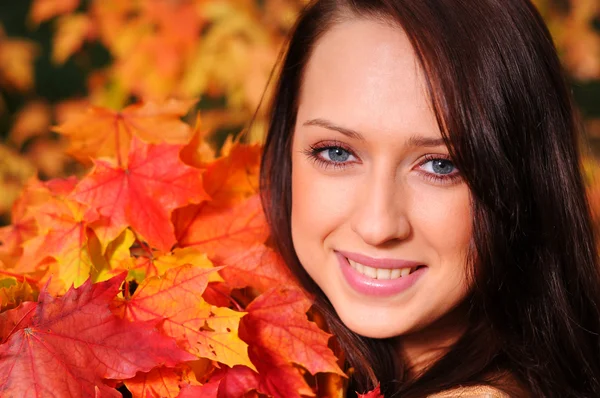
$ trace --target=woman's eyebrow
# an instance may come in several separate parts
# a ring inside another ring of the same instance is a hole
[[[433,147],[444,146],[445,142],[443,138],[434,138],[421,136],[417,135],[412,135],[407,141],[407,145],[415,147]]]
[[[363,135],[356,131],[348,128],[339,126],[326,120],[319,118],[306,121],[302,124],[305,126],[317,126],[338,132],[350,138],[362,141],[366,141]],[[412,135],[407,141],[407,146],[418,147],[436,147],[445,145],[444,139],[440,137],[435,138],[416,135]]]
[[[365,141],[365,139],[359,132],[344,127],[338,126],[328,121],[323,119],[318,118],[316,119],[312,119],[304,122],[303,126],[317,126],[342,133],[343,134],[350,138],[362,141]]]

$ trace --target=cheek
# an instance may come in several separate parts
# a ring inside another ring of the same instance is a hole
[[[349,179],[343,178],[329,177],[318,171],[309,161],[301,159],[294,159],[292,175],[292,215],[291,219],[293,238],[298,238],[299,242],[304,240],[313,241],[322,241],[331,233],[344,223],[351,203],[350,197],[351,193]]]
[[[304,153],[292,155],[292,195],[291,218],[292,239],[295,251],[301,263],[314,280],[319,284],[322,267],[327,259],[329,237],[338,234],[347,221],[352,203],[352,179],[337,176],[333,177],[317,170],[310,160],[304,158]]]
[[[416,234],[426,241],[429,247],[433,248],[443,262],[450,260],[454,262],[457,258],[461,258],[463,262],[471,241],[472,233],[472,216],[469,191],[466,184],[460,184],[444,192],[438,191],[434,193],[424,189],[415,194],[415,206],[413,216],[413,226],[416,230]]]

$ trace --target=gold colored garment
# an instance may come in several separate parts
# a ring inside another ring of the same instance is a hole
[[[510,396],[502,391],[492,387],[486,386],[475,386],[471,387],[463,387],[457,388],[428,396],[428,398],[510,398]]]

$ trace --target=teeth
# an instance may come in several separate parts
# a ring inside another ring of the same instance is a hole
[[[377,269],[376,273],[377,277],[377,279],[390,279],[391,277],[391,273],[390,269]]]
[[[376,279],[377,277],[377,269],[372,267],[364,266],[363,272],[364,274],[365,275],[371,278]]]
[[[413,272],[416,268],[389,269],[375,268],[366,266],[349,259],[348,258],[349,265],[360,273],[374,279],[387,280],[391,279],[395,279],[406,276]]]
[[[355,265],[355,269],[361,273],[362,274],[364,274],[364,266],[362,264],[358,263],[354,263]]]

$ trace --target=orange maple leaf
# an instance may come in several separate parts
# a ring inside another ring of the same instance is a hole
[[[96,213],[87,209],[85,205],[76,202],[67,198],[77,183],[76,177],[62,179],[55,179],[43,183],[35,179],[30,182],[18,202],[18,224],[27,223],[34,227],[29,235],[21,236],[18,261],[15,266],[15,270],[23,274],[34,272],[38,270],[38,266],[50,257],[60,256],[68,269],[78,274],[77,268],[81,265],[80,261],[87,255],[83,252],[87,243],[87,229],[85,219],[93,220],[98,217]],[[87,273],[80,282],[86,279],[89,273]],[[71,240],[62,240],[66,237],[75,239]],[[87,261],[88,267],[91,262]],[[69,285],[75,281],[71,280]]]
[[[34,60],[37,56],[39,52],[38,46],[32,41],[24,39],[9,39],[4,36],[3,31],[0,30],[0,84],[6,88],[22,91],[28,91],[34,86]]]
[[[234,144],[225,157],[221,157],[207,166],[204,176],[204,185],[205,189],[215,204],[220,207],[229,206],[258,193],[258,178],[260,163],[261,147],[258,145],[250,145]]]
[[[187,143],[192,137],[192,131],[189,125],[179,119],[189,111],[189,109],[197,101],[193,100],[183,101],[172,100],[162,103],[149,102],[132,105],[119,112],[99,107],[90,107],[87,111],[69,119],[62,124],[54,128],[54,131],[70,137],[70,143],[69,152],[82,162],[86,163],[93,159],[104,157],[116,158],[118,165],[126,168],[132,137],[136,137],[147,143],[165,143],[182,145]]]
[[[178,243],[181,247],[192,246],[206,253],[213,261],[221,261],[231,254],[265,241],[269,235],[269,230],[265,220],[259,195],[255,195],[233,206],[225,207],[217,207],[206,204],[191,206],[176,210],[173,217]]]
[[[205,168],[205,165],[214,162],[216,155],[214,150],[207,140],[207,132],[202,127],[202,119],[199,112],[196,116],[195,125],[193,129],[192,137],[182,150],[180,156],[185,163],[197,168]]]
[[[78,398],[97,396],[120,397],[120,393],[106,385],[102,379],[125,379],[133,377],[138,371],[147,371],[159,365],[172,366],[195,357],[177,347],[173,340],[162,335],[149,322],[129,322],[114,315],[109,308],[109,304],[116,295],[124,279],[124,274],[96,285],[89,281],[77,289],[70,289],[63,298],[55,298],[42,291],[39,303],[29,303],[2,314],[4,327],[0,327],[0,395],[20,397],[66,396]]]
[[[209,305],[201,296],[207,287],[209,275],[219,268],[208,269],[198,268],[191,265],[187,265],[167,271],[162,277],[147,278],[137,289],[133,297],[116,303],[114,309],[130,320],[150,320],[164,317],[162,328],[166,334],[177,339],[188,351],[200,357],[215,360],[230,366],[241,364],[253,367],[248,357],[247,344],[238,337],[239,320],[246,313]]]
[[[75,10],[78,6],[81,0],[35,0],[32,5],[30,15],[30,17],[34,23],[38,24],[47,20],[55,16],[65,14]]]
[[[219,272],[230,287],[235,288],[243,288],[249,286],[256,288],[259,292],[263,292],[275,286],[293,286],[298,284],[285,264],[282,259],[276,252],[262,244],[257,244],[247,249],[234,253],[225,259],[221,264],[225,267]]]
[[[140,373],[131,379],[125,380],[125,384],[127,388],[132,394],[133,398],[150,398],[154,397],[167,398],[174,398],[178,396],[180,392],[180,385],[182,378],[181,370],[174,368],[158,367],[147,373]]]
[[[62,16],[57,22],[57,32],[53,38],[52,55],[53,62],[57,64],[62,64],[74,53],[80,49],[90,32],[92,27],[92,21],[87,15],[80,13]]]
[[[19,268],[22,272],[30,267],[34,268],[48,257],[53,257],[58,263],[59,278],[63,281],[66,287],[72,286],[79,287],[89,276],[94,267],[92,251],[89,246],[90,235],[94,233],[88,228],[88,223],[96,220],[98,216],[95,212],[87,209],[81,204],[66,198],[50,198],[47,202],[36,208],[36,217],[40,231],[40,235],[27,244],[25,255],[20,259]],[[32,252],[26,251],[34,242],[39,243]]]
[[[20,195],[12,205],[11,214],[11,224],[0,228],[0,260],[4,262],[6,267],[13,266],[22,252],[21,244],[37,235],[37,223],[30,208],[47,200],[51,195],[50,190],[36,178],[33,178],[28,181]]]
[[[97,160],[91,173],[79,183],[72,194],[72,198],[89,205],[105,218],[105,222],[100,222],[92,225],[104,247],[130,226],[152,246],[164,251],[169,251],[175,243],[174,227],[171,222],[171,214],[174,209],[193,203],[198,203],[209,198],[202,186],[201,171],[183,164],[178,155],[182,146],[165,144],[151,145],[134,138],[132,142],[129,156],[128,167],[116,166],[105,160]]]

